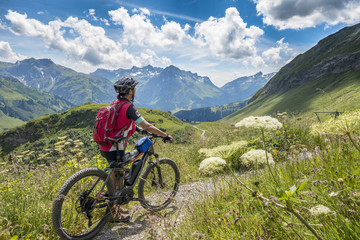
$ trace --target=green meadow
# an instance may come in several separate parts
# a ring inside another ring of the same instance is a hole
[[[141,108],[142,115],[157,126],[167,131],[175,137],[176,141],[172,144],[157,143],[156,148],[160,156],[174,159],[180,168],[182,184],[197,181],[201,182],[212,181],[213,189],[179,211],[184,211],[187,215],[180,225],[174,222],[173,216],[167,216],[170,231],[166,231],[165,239],[323,239],[358,239],[360,230],[359,219],[360,190],[359,177],[359,121],[352,121],[351,129],[335,132],[333,128],[328,134],[311,133],[311,126],[318,122],[314,116],[311,121],[285,115],[272,118],[281,123],[281,128],[270,130],[240,126],[233,126],[223,121],[211,123],[201,123],[195,127],[181,122],[168,113]],[[95,143],[91,142],[91,127],[84,117],[92,115],[101,105],[87,104],[60,114],[50,115],[35,119],[20,127],[0,133],[4,136],[15,136],[21,131],[28,131],[39,124],[48,126],[37,138],[3,152],[1,163],[0,210],[0,239],[53,239],[57,237],[52,229],[51,222],[51,213],[52,203],[59,189],[69,176],[81,169],[88,167],[106,168],[106,161],[100,157]],[[266,154],[254,161],[243,156],[255,150],[266,150]],[[203,165],[203,161],[210,158],[221,158],[225,164]],[[129,150],[140,136],[136,134],[130,144]],[[77,128],[70,128],[72,120],[78,122]]]

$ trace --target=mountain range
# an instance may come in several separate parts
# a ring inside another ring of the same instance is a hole
[[[172,65],[165,68],[156,68],[149,65],[142,68],[134,67],[130,69],[107,70],[103,69],[99,69],[90,74],[100,76],[108,79],[113,82],[122,76],[132,77],[139,81],[136,99],[137,106],[148,108],[153,108],[165,111],[169,110],[173,111],[193,109],[222,105],[231,103],[246,99],[267,83],[275,73],[265,74],[260,72],[252,76],[242,77],[234,80],[226,84],[222,87],[215,86],[207,76],[200,76],[196,73],[182,70]]]
[[[12,64],[8,63],[0,63],[0,76],[10,77],[18,79],[22,83],[27,86],[42,91],[51,93],[66,99],[73,104],[76,105],[82,104],[86,102],[111,102],[116,96],[109,80],[98,76],[80,73],[68,68],[55,64],[51,59],[39,59],[29,58]]]
[[[80,73],[56,64],[49,59],[28,59],[14,63],[8,63],[0,62],[0,101],[0,119],[17,125],[26,120],[35,117],[32,113],[42,114],[61,111],[73,105],[77,105],[87,102],[99,102],[108,103],[115,99],[115,94],[112,87],[113,81],[122,76],[130,76],[136,78],[139,82],[136,100],[137,107],[154,108],[166,111],[171,111],[185,109],[196,109],[192,112],[187,112],[184,116],[200,116],[207,121],[210,115],[218,115],[214,109],[197,109],[205,107],[217,106],[239,101],[251,96],[246,106],[226,117],[224,121],[234,122],[246,116],[253,115],[269,115],[285,111],[300,115],[309,115],[319,111],[342,111],[360,109],[360,24],[343,29],[323,39],[315,46],[304,53],[299,55],[281,69],[278,73],[265,75],[260,72],[252,76],[239,78],[226,84],[222,87],[215,86],[209,78],[171,66],[164,68],[151,67],[111,70],[99,69],[91,74]],[[38,105],[43,105],[45,109],[39,110]],[[238,105],[234,104],[235,108],[229,107],[232,112]],[[221,110],[221,118],[224,112],[230,112]],[[46,96],[39,93],[47,92]]]
[[[64,99],[66,99],[74,105],[79,105],[88,102],[100,103],[101,102],[112,102],[116,97],[112,84],[119,78],[125,76],[129,76],[134,78],[139,81],[138,89],[136,97],[136,105],[140,107],[151,108],[167,111],[174,111],[184,109],[191,109],[226,104],[242,100],[249,97],[257,90],[263,86],[274,74],[267,74],[265,75],[260,72],[252,76],[239,78],[232,81],[220,88],[214,85],[208,77],[199,75],[191,72],[182,70],[172,65],[165,68],[153,67],[149,65],[142,68],[134,67],[130,69],[107,70],[103,69],[98,69],[94,73],[88,74],[80,73],[68,68],[55,64],[51,59],[37,59],[31,58],[13,63],[15,64],[0,62],[0,76],[15,78],[25,85],[29,87],[56,95]]]

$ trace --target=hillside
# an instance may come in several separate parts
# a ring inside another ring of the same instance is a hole
[[[37,90],[26,86],[19,81],[13,78],[0,77],[0,129],[2,130],[16,126],[33,118],[39,117],[46,114],[61,112],[73,106],[71,103],[55,95]]]
[[[233,122],[250,115],[267,115],[285,111],[304,116],[311,116],[313,112],[353,110],[359,108],[360,96],[360,23],[351,27],[347,27],[323,39],[315,46],[303,54],[298,56],[288,64],[283,67],[273,78],[250,99],[250,104],[237,112],[230,115],[224,120]]]
[[[39,118],[33,119],[22,125],[2,132],[0,132],[0,151],[1,155],[7,154],[20,146],[27,149],[42,149],[46,151],[47,145],[51,144],[50,138],[53,136],[58,136],[61,132],[70,136],[77,135],[77,138],[82,138],[85,144],[90,148],[91,142],[93,124],[97,113],[100,108],[108,104],[92,103],[88,103],[83,105],[74,107],[62,113],[46,115]],[[139,111],[145,119],[159,128],[179,138],[185,137],[185,129],[190,125],[182,122],[177,118],[169,113],[151,109],[139,109]],[[177,139],[181,142],[186,140],[186,136],[184,139]],[[92,144],[93,148],[97,144]]]
[[[175,113],[173,114],[180,119],[185,122],[208,122],[217,121],[246,106],[247,102],[246,99],[245,101],[235,102],[236,103],[227,104],[220,106],[201,108],[189,110],[182,110]]]
[[[22,61],[18,61],[14,64],[6,63],[0,63],[0,76],[16,78],[25,85],[32,88],[54,94],[66,99],[76,106],[87,102],[111,102],[116,96],[110,81],[101,77],[77,72],[71,69],[56,64],[49,59],[38,59],[30,58]]]

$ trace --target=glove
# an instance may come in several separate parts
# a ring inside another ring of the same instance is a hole
[[[173,138],[171,135],[167,135],[167,136],[163,138],[163,142],[165,143],[168,142],[172,142]]]

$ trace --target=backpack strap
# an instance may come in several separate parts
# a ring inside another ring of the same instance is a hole
[[[119,136],[120,133],[122,137],[124,133],[124,132],[127,127],[129,127],[129,125],[125,125],[121,130],[120,128],[120,131],[115,134],[115,137]],[[124,101],[120,103],[116,103],[120,105],[120,106],[117,111],[116,114],[119,114],[120,111],[123,106],[127,103],[129,102]]]

